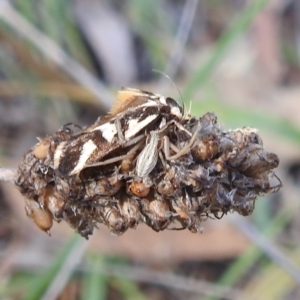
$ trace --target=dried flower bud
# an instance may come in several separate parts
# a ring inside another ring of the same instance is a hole
[[[145,186],[146,185],[142,182],[134,181],[130,184],[129,189],[134,195],[135,195],[140,198],[146,197],[149,194],[150,188]]]
[[[35,147],[33,152],[35,157],[38,159],[45,159],[47,156],[49,151],[51,140],[50,138],[41,138],[43,139],[39,139],[39,142]]]
[[[39,203],[32,200],[28,200],[27,199],[25,208],[27,214],[34,222],[40,229],[48,233],[49,235],[49,230],[51,229],[53,222],[53,218],[51,213],[48,209],[44,208],[41,207]]]
[[[27,152],[19,166],[16,184],[21,192],[26,198],[26,211],[40,229],[48,232],[52,225],[53,220],[66,222],[86,239],[100,223],[106,225],[113,234],[121,235],[129,228],[135,228],[142,221],[157,232],[167,228],[187,229],[193,232],[202,232],[201,224],[209,217],[220,218],[228,212],[236,212],[245,216],[253,213],[257,196],[277,191],[283,186],[273,170],[279,166],[279,159],[276,154],[265,151],[262,141],[256,130],[248,127],[226,131],[219,127],[215,114],[207,113],[198,119],[187,116],[183,117],[181,108],[172,99],[136,90],[127,90],[120,96],[125,102],[115,108],[107,118],[97,120],[95,124],[85,130],[77,129],[74,133],[76,126],[66,125],[52,136],[40,139],[36,146]],[[127,101],[136,105],[127,107]],[[181,228],[172,225],[175,221]]]

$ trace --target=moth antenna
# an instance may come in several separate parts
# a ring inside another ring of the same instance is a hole
[[[161,71],[156,69],[152,69],[153,72],[159,73],[167,78],[175,88],[178,92],[180,96],[182,104],[183,112],[183,116],[185,116],[185,105],[182,95],[180,91],[176,85],[168,75]]]

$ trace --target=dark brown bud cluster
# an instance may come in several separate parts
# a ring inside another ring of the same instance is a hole
[[[244,216],[251,214],[258,196],[278,191],[283,186],[273,170],[280,164],[277,156],[264,150],[262,142],[255,129],[247,128],[225,131],[218,126],[216,116],[212,113],[207,113],[199,119],[188,117],[179,124],[172,121],[164,125],[164,129],[153,132],[151,128],[144,131],[143,136],[137,142],[125,147],[121,144],[100,161],[109,161],[102,164],[84,167],[76,174],[62,174],[55,166],[55,161],[59,160],[60,147],[79,139],[89,129],[83,130],[79,129],[73,130],[71,125],[67,125],[53,135],[39,140],[38,144],[26,153],[19,167],[16,184],[21,192],[26,198],[26,211],[40,229],[49,232],[53,221],[63,220],[83,236],[87,238],[99,224],[105,224],[113,234],[122,235],[128,228],[135,228],[142,221],[157,232],[166,229],[189,229],[192,233],[201,231],[201,223],[208,217],[219,218],[229,212],[237,212]],[[89,147],[94,145],[86,139],[79,148],[69,147],[68,161],[79,160],[74,165],[80,165],[89,153]],[[115,157],[120,157],[120,160],[114,160]],[[94,124],[91,128],[98,127]]]

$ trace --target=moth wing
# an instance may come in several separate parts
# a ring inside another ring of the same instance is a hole
[[[118,96],[116,101],[114,103],[108,115],[116,115],[125,111],[131,108],[137,107],[156,97],[156,95],[152,93],[136,89],[130,88],[124,88],[118,92]]]
[[[131,109],[136,107],[142,104],[147,102],[149,99],[149,92],[145,92],[137,89],[129,88],[123,88],[122,90],[118,91],[118,95],[117,98],[113,104],[111,109],[104,118],[100,118],[92,125],[87,129],[87,131],[91,131],[95,129],[97,127],[111,121],[115,119],[117,115],[124,114],[131,108]]]
[[[113,139],[110,143],[102,136],[102,131],[96,130],[94,131],[85,133],[80,136],[72,141],[60,143],[55,151],[54,156],[54,169],[62,175],[68,176],[78,174],[82,170],[87,167],[102,160],[104,156],[108,155],[112,151],[116,149],[117,145]]]

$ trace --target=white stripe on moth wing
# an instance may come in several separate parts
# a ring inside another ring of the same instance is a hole
[[[152,95],[147,95],[148,98],[152,99],[156,99],[156,100],[160,98],[160,97],[164,97],[158,94],[150,94]]]
[[[128,121],[128,128],[125,133],[125,139],[127,140],[134,136],[136,134],[141,130],[144,128],[154,120],[156,119],[158,115],[156,114],[152,115],[150,115],[146,118],[143,120],[139,122],[139,120],[137,119],[133,119]]]
[[[97,149],[97,147],[95,143],[91,140],[89,140],[83,145],[79,160],[73,171],[69,174],[72,175],[77,173],[83,169],[85,165],[87,160],[88,160],[95,149]]]
[[[57,147],[54,154],[54,169],[57,169],[59,166],[62,154],[63,154],[63,150],[67,142],[65,141],[63,142],[61,142]]]
[[[162,96],[159,97],[159,102],[163,104],[163,105],[167,105],[166,98]]]
[[[105,123],[93,129],[93,131],[100,130],[102,133],[103,138],[110,143],[111,143],[117,132],[117,130],[116,125],[108,122],[109,123]]]
[[[157,106],[157,102],[152,100],[148,100],[147,102],[143,103],[142,104],[137,106],[137,108],[142,107],[146,107]]]

